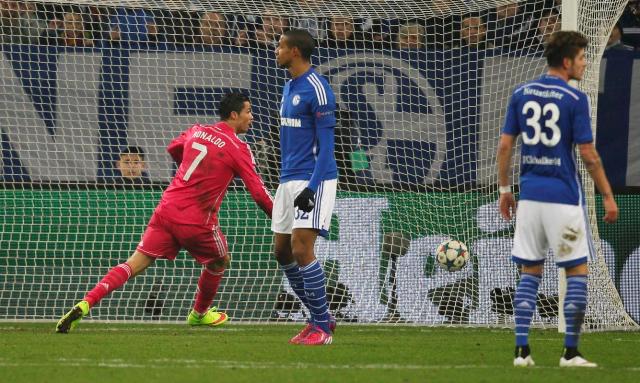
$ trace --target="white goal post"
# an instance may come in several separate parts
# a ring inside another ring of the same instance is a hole
[[[274,191],[278,181],[279,157],[278,116],[281,91],[289,75],[275,63],[274,48],[280,33],[289,27],[307,28],[319,43],[312,63],[329,81],[337,98],[336,157],[339,169],[338,198],[329,239],[319,239],[315,250],[327,274],[330,308],[341,322],[501,326],[513,324],[513,295],[519,276],[511,260],[513,227],[498,216],[495,153],[507,101],[515,86],[545,72],[544,41],[554,29],[578,29],[589,38],[587,73],[578,86],[590,96],[595,130],[600,62],[609,33],[625,7],[627,0],[527,1],[502,0],[312,1],[297,0],[177,1],[101,1],[42,0],[17,2],[2,11],[0,70],[0,121],[3,164],[0,173],[0,320],[54,320],[77,301],[112,267],[128,258],[176,167],[164,149],[171,139],[195,123],[215,123],[218,99],[227,91],[242,91],[250,97],[256,121],[246,136],[266,185]],[[237,321],[277,322],[304,321],[306,316],[273,259],[270,223],[249,197],[240,181],[233,183],[219,214],[233,260],[214,303]],[[160,261],[93,308],[89,321],[183,321],[191,306],[200,269],[186,253],[173,262]],[[595,330],[638,328],[626,311],[608,268],[616,258],[605,257],[598,233],[595,192],[587,172],[581,169],[598,258],[590,264],[589,299],[585,328]],[[540,327],[562,326],[560,276],[547,271],[541,285],[534,325]],[[437,245],[449,237],[466,243],[472,258],[462,270],[450,273],[437,266],[434,254]],[[142,158],[141,175],[129,178],[120,157],[132,151]],[[518,166],[514,167],[513,180],[517,183]]]

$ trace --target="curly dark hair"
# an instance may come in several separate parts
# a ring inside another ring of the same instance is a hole
[[[558,67],[562,66],[564,58],[574,59],[578,54],[580,50],[586,48],[588,44],[588,40],[582,33],[574,31],[559,31],[552,34],[545,48],[544,53],[549,67]]]

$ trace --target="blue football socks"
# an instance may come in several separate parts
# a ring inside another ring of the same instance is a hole
[[[304,288],[310,312],[312,317],[313,323],[327,333],[331,334],[329,327],[329,321],[330,317],[326,295],[326,290],[325,285],[326,281],[324,272],[318,261],[314,260],[312,263],[300,268],[304,282]]]
[[[514,303],[515,326],[516,342],[516,346],[524,346],[528,345],[528,336],[532,318],[536,308],[536,300],[538,288],[542,277],[536,275],[523,273],[515,294]]]
[[[300,268],[296,262],[286,265],[280,265],[288,280],[291,287],[302,303],[308,308],[308,304],[306,296],[304,287],[304,283],[302,275]]]
[[[565,347],[577,347],[579,336],[585,313],[587,304],[587,275],[575,275],[567,277],[567,289],[563,307],[565,316],[566,327],[565,340]]]

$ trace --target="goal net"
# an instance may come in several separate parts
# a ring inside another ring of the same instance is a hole
[[[559,2],[541,0],[411,1],[196,1],[72,1],[2,1],[0,73],[0,122],[3,160],[0,199],[0,320],[55,320],[82,297],[108,269],[125,260],[134,249],[175,167],[165,149],[170,140],[195,123],[215,123],[218,99],[227,91],[238,90],[250,96],[256,121],[244,139],[251,144],[260,174],[273,192],[277,186],[279,167],[279,101],[288,73],[276,65],[274,51],[279,35],[290,27],[307,28],[319,43],[312,63],[330,82],[338,103],[335,153],[339,169],[338,194],[330,236],[317,242],[316,253],[325,268],[330,309],[340,321],[367,323],[506,325],[513,323],[513,294],[520,275],[510,260],[513,226],[498,216],[495,153],[507,101],[515,86],[546,71],[542,51],[549,34],[560,28],[563,13]],[[233,258],[214,303],[237,321],[304,321],[306,317],[273,258],[271,224],[253,202],[239,180],[234,181],[218,215]],[[89,320],[183,321],[191,307],[201,268],[183,252],[174,263],[161,260],[93,308]],[[594,188],[583,169],[583,178],[598,257],[590,264],[588,327],[594,329],[635,328],[607,269],[616,263],[599,244]],[[600,59],[609,33],[627,2],[622,0],[581,0],[577,10],[578,29],[589,37],[589,67],[579,87],[591,97],[592,115],[595,122]],[[558,278],[551,266],[543,279],[534,320],[539,327],[558,325]],[[449,237],[466,243],[472,258],[461,271],[449,272],[438,266],[434,253],[438,244]],[[517,185],[517,165],[512,178]]]

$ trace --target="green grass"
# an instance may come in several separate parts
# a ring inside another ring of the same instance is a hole
[[[298,326],[254,325],[231,324],[218,328],[190,328],[183,325],[82,323],[71,334],[54,334],[55,323],[4,323],[0,324],[0,381],[17,383],[24,382],[217,382],[227,383],[248,382],[542,382],[637,382],[640,374],[640,332],[614,332],[586,334],[581,341],[581,349],[588,358],[600,364],[598,369],[568,370],[557,367],[563,337],[555,331],[533,330],[531,344],[537,367],[528,369],[512,368],[513,334],[507,330],[447,328],[358,326],[339,326],[332,346],[310,347],[288,345],[287,341],[298,330]]]

